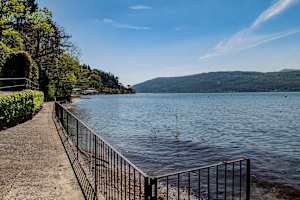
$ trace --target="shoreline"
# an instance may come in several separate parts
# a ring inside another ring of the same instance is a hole
[[[256,176],[252,176],[252,194],[253,194],[255,198],[253,199],[264,200],[300,200],[300,188],[295,188],[297,187],[290,186],[284,183],[276,183],[266,180],[262,178],[257,178]]]

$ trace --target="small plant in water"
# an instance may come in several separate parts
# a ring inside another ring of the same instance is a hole
[[[155,142],[153,141],[157,139],[157,134],[158,136],[159,130],[157,128],[153,127],[152,127],[151,131],[151,135],[150,135],[152,143]]]
[[[179,141],[180,133],[178,125],[178,114],[177,113],[175,114],[176,118],[176,122],[175,120],[176,125],[175,123],[176,128],[175,135],[176,140]]]

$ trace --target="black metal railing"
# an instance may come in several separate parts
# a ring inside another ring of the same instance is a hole
[[[9,91],[13,91],[25,89],[32,89],[34,90],[39,89],[39,84],[34,82],[27,78],[23,77],[18,77],[20,78],[0,78],[0,90]]]
[[[250,200],[250,160],[246,157],[241,159],[198,168],[174,173],[161,176],[149,176],[137,167],[106,141],[62,105],[55,102],[55,116],[61,126],[63,133],[61,137],[83,193],[86,199],[130,200],[164,200],[180,200],[187,199],[192,200],[196,199],[201,200],[210,200],[231,199]]]
[[[217,200],[226,199],[230,200],[235,199],[243,199],[250,200],[250,160],[247,158],[242,158],[234,161],[225,162],[203,167],[156,177],[152,180],[155,186],[154,199],[183,199],[200,199]]]

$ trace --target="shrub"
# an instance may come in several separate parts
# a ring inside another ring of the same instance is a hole
[[[24,91],[14,93],[10,95],[4,96],[0,96],[0,130],[4,128],[5,127],[9,127],[17,124],[31,118],[33,114],[37,112],[41,109],[43,102],[43,93],[39,91],[26,90],[22,90]]]
[[[44,100],[44,96],[43,92],[39,91],[32,91],[33,93],[33,97],[34,109],[34,113],[39,111],[42,107]]]
[[[17,51],[19,52],[14,52],[10,54],[9,55],[3,67],[2,68],[2,76],[7,78],[10,77],[25,77],[29,78],[31,73],[32,60],[30,56],[27,52],[21,51]]]
[[[54,100],[55,99],[56,89],[55,85],[53,84],[49,84],[48,87],[47,93],[48,91],[47,96],[47,100]]]

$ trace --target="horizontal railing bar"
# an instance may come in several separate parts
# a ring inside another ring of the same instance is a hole
[[[29,79],[25,77],[19,77],[15,78],[0,78],[0,81],[8,81],[21,80],[25,80],[37,86],[40,85],[38,83],[34,82]]]
[[[26,86],[26,84],[21,84],[21,85],[7,86],[0,87],[0,89],[2,89],[13,88]]]
[[[250,160],[249,159],[247,156],[241,156],[239,159],[227,161],[223,161],[224,165],[226,162],[226,164],[230,164],[242,161]]]
[[[201,170],[204,170],[210,168],[224,165],[225,164],[229,164],[238,162],[243,161],[249,160],[250,159],[244,156],[240,158],[235,160],[219,162],[219,163],[209,165],[201,167],[194,168],[180,171],[166,174],[165,175],[155,176],[155,178],[164,178],[170,176],[174,176],[180,174],[192,172],[191,173]]]
[[[104,139],[99,135],[92,129],[84,122],[81,120],[74,114],[67,109],[61,104],[57,102],[56,103],[63,108],[66,112],[72,116],[88,129],[89,131],[101,140],[110,148],[114,151],[123,159],[134,168],[145,177],[149,177],[149,175],[148,175],[141,170],[130,161],[121,153],[117,150]]]
[[[18,78],[0,78],[0,81],[4,81],[15,80],[25,80],[28,78],[22,77]]]

